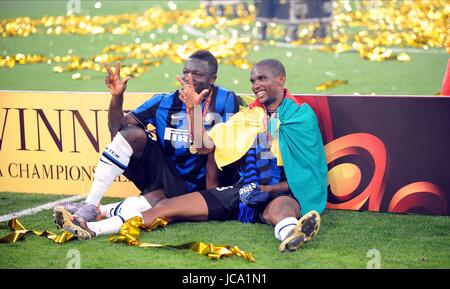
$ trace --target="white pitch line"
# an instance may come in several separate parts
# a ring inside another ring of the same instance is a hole
[[[75,195],[77,196],[73,196],[48,203],[32,208],[27,209],[22,211],[16,212],[9,214],[1,216],[0,217],[0,222],[3,222],[11,220],[9,219],[35,214],[44,210],[50,209],[64,202],[68,202],[77,201],[84,198],[86,196],[79,195]]]

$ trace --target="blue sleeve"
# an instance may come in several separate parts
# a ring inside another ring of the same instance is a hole
[[[156,112],[160,104],[163,94],[158,94],[145,101],[145,102],[135,109],[130,112],[130,116],[131,114],[139,123],[145,127],[149,124],[155,125]]]
[[[228,113],[236,113],[238,112],[240,108],[239,106],[242,105],[242,99],[238,96],[232,91],[229,91],[228,93],[226,102],[225,107],[225,112]]]
[[[227,114],[229,119],[229,115],[233,115],[238,112],[239,112],[240,106],[242,103],[242,99],[238,96],[232,91],[229,91],[226,98],[224,111],[223,116],[223,121],[227,121]]]

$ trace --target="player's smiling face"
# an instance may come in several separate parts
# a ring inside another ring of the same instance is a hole
[[[252,84],[252,90],[257,98],[258,98],[263,105],[268,105],[276,101],[278,95],[283,94],[284,83],[280,76],[276,77],[271,72],[270,68],[264,65],[257,65],[252,69],[251,74],[250,81]]]
[[[193,82],[196,92],[199,93],[205,89],[209,89],[214,83],[216,79],[216,74],[211,74],[210,69],[208,62],[200,59],[191,58],[187,60],[187,61],[183,69],[183,73],[182,78],[187,84],[188,80],[187,76],[190,72],[192,74]]]

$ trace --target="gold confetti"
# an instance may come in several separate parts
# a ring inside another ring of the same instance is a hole
[[[117,61],[134,60],[132,65],[122,63],[122,76],[138,77],[150,69],[150,67],[159,67],[163,59],[167,58],[176,63],[182,63],[194,52],[201,49],[208,49],[216,56],[219,62],[223,62],[237,67],[243,69],[248,69],[252,64],[245,59],[253,44],[247,39],[240,38],[230,41],[226,38],[221,39],[208,39],[210,40],[199,39],[186,42],[182,44],[178,44],[167,41],[160,43],[136,43],[124,45],[111,45],[104,48],[101,53],[85,59],[73,54],[64,56],[47,57],[42,55],[38,55],[18,54],[4,57],[0,55],[0,67],[6,67],[11,68],[18,64],[47,63],[66,63],[66,65],[59,65],[52,68],[53,72],[60,73],[67,71],[74,71],[88,70],[100,72],[104,72],[103,62],[113,63]],[[78,80],[85,80],[90,78],[86,76],[82,76],[74,73],[71,79]],[[71,53],[74,51],[67,51]]]
[[[388,60],[393,58],[393,53],[391,49],[387,49],[383,47],[374,47],[376,48],[366,50],[362,50],[360,51],[360,55],[364,58],[369,60],[378,62]]]
[[[228,17],[234,10],[228,5],[225,10],[225,15],[220,17],[215,14],[215,7],[210,7],[213,16],[208,16],[203,6],[193,10],[177,10],[175,1],[171,1],[166,8],[156,7],[148,9],[141,13],[126,13],[115,15],[100,15],[96,16],[84,15],[50,16],[34,19],[27,17],[0,20],[0,34],[2,38],[17,37],[28,37],[35,34],[62,35],[96,35],[100,34],[121,35],[133,33],[137,35],[134,43],[107,46],[96,54],[86,58],[75,55],[69,50],[68,55],[52,56],[18,53],[14,55],[0,56],[0,67],[11,68],[16,66],[37,63],[56,64],[51,69],[56,73],[71,72],[75,79],[88,79],[88,76],[81,76],[81,71],[86,70],[105,73],[101,62],[110,62],[121,61],[124,68],[121,74],[137,78],[152,67],[158,67],[166,58],[175,63],[183,63],[192,52],[201,49],[209,49],[218,59],[219,63],[229,64],[241,69],[248,69],[253,65],[247,58],[250,51],[260,51],[260,45],[254,38],[261,23],[255,21],[254,15],[255,9],[254,5],[248,5],[249,11],[238,5],[237,13],[239,17]],[[444,0],[422,1],[395,1],[366,0],[357,2],[351,7],[347,1],[334,1],[333,21],[327,37],[321,39],[314,36],[314,32],[319,28],[319,23],[301,24],[298,30],[299,39],[291,42],[294,46],[305,45],[320,45],[321,51],[339,53],[354,51],[368,61],[380,61],[393,60],[406,62],[412,60],[406,53],[394,54],[392,47],[409,47],[427,49],[444,46],[450,54],[450,30],[447,22],[450,12],[450,2]],[[165,29],[174,34],[178,34],[186,24],[203,30],[210,29],[209,34],[214,37],[192,39],[182,36],[183,44],[166,41],[155,43],[156,34]],[[276,46],[276,39],[284,38],[285,26],[272,24],[267,28],[268,46]],[[142,35],[148,35],[152,43],[146,43]],[[287,57],[293,57],[293,52],[286,52]],[[96,2],[95,7],[101,8],[101,2]]]
[[[448,54],[450,54],[450,29],[448,29],[447,32],[447,36],[446,40],[444,44],[444,48],[445,47]],[[450,22],[449,25],[450,27]]]
[[[397,56],[397,60],[401,62],[409,62],[411,59],[409,55],[405,53],[401,53]]]
[[[62,66],[55,66],[53,69],[54,72],[58,73],[62,73],[64,70]]]
[[[318,91],[322,91],[339,86],[348,84],[348,81],[346,80],[329,80],[331,81],[327,81],[319,85],[315,88]]]
[[[392,47],[408,47],[425,49],[442,47],[447,35],[448,21],[450,14],[450,2],[445,0],[417,1],[397,1],[364,0],[360,1],[354,1],[351,7],[347,1],[334,1],[333,21],[330,26],[330,30],[327,36],[322,39],[315,37],[315,30],[319,27],[318,23],[305,24],[300,26],[298,32],[299,39],[290,43],[296,46],[303,45],[319,45],[321,51],[339,53],[350,51],[357,51],[362,58],[372,61],[381,61],[392,60],[405,61],[406,57],[402,55],[395,56],[392,52]],[[285,32],[282,26],[269,27],[266,34],[278,38],[282,38]],[[450,54],[450,39],[448,39],[445,46]]]
[[[177,6],[175,2],[171,1],[167,3],[170,10],[164,9],[160,7],[154,7],[147,10],[142,13],[128,13],[116,15],[105,15],[92,17],[88,15],[46,16],[39,19],[32,19],[28,17],[21,17],[13,19],[5,19],[0,21],[0,34],[4,37],[26,37],[39,32],[44,32],[50,35],[74,34],[81,35],[111,33],[115,35],[124,35],[131,31],[146,32],[161,29],[171,24],[172,32],[175,32],[180,27],[186,24],[201,28],[213,27],[217,25],[221,27],[227,27],[240,25],[244,26],[254,23],[254,17],[249,15],[242,17],[227,20],[223,17],[215,17],[206,15],[206,11],[202,9],[190,10],[177,10]],[[94,4],[97,9],[101,7],[101,2]]]
[[[77,80],[75,79],[80,79],[81,78],[81,74],[80,73],[76,73],[72,75],[72,79]]]

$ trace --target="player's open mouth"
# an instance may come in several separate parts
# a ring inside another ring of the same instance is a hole
[[[265,96],[266,94],[266,92],[264,91],[258,91],[256,94],[257,97],[260,98]]]

